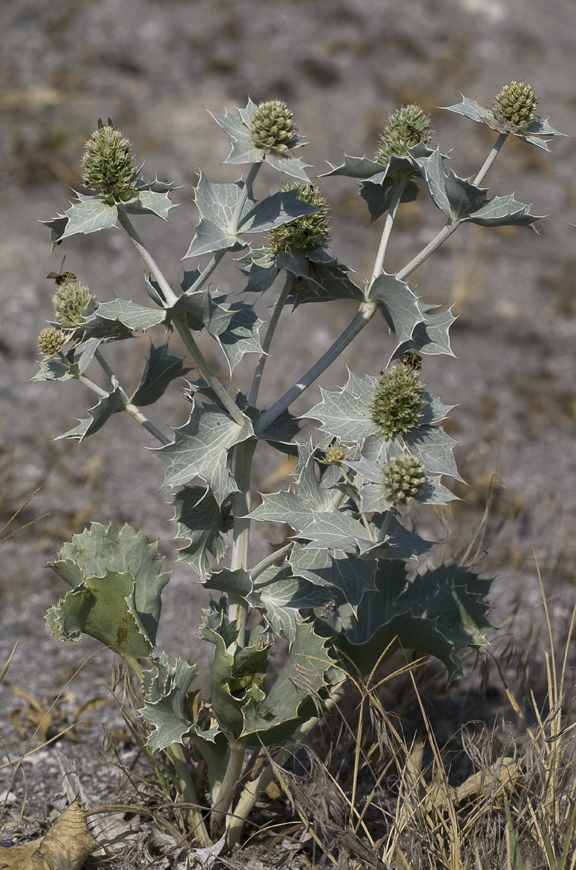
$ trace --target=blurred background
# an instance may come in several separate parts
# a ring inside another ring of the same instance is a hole
[[[0,665],[19,636],[19,650],[2,688],[10,706],[14,686],[38,686],[38,694],[55,694],[97,644],[63,645],[51,640],[42,622],[45,609],[64,592],[63,583],[44,566],[66,540],[92,520],[130,523],[163,542],[162,553],[173,557],[170,493],[160,490],[165,465],[143,448],[156,446],[132,421],[119,416],[80,446],[52,439],[73,426],[94,401],[79,384],[31,383],[39,358],[35,337],[51,316],[54,283],[45,276],[64,263],[102,302],[117,295],[146,305],[143,264],[120,229],[71,238],[49,256],[48,230],[39,223],[65,210],[79,183],[82,146],[100,118],[110,118],[132,142],[145,177],[174,181],[178,187],[169,225],[145,216],[137,226],[171,283],[176,284],[193,261],[180,262],[193,235],[196,218],[192,191],[200,167],[211,181],[235,181],[243,167],[223,166],[230,142],[207,112],[278,98],[287,102],[308,145],[302,153],[312,178],[342,161],[342,153],[372,156],[388,113],[415,101],[431,114],[436,140],[459,176],[476,174],[496,136],[488,128],[438,108],[460,102],[462,93],[484,105],[510,80],[526,80],[538,93],[540,114],[564,133],[576,135],[576,14],[572,0],[192,0],[4,0],[0,5],[0,115],[0,527],[36,488],[42,489],[4,533],[49,514],[1,546],[0,579]],[[468,486],[456,490],[464,500],[447,515],[418,518],[422,532],[447,537],[446,558],[473,548],[495,580],[495,622],[504,625],[511,606],[529,617],[538,590],[536,556],[553,606],[561,617],[571,606],[575,576],[576,294],[574,139],[555,139],[549,153],[515,140],[507,145],[485,181],[495,194],[513,193],[545,219],[537,229],[464,227],[411,278],[426,302],[453,304],[458,319],[452,330],[455,357],[425,358],[423,375],[430,391],[456,407],[448,424]],[[355,304],[334,302],[322,307],[309,305],[288,315],[265,376],[262,397],[268,405],[322,354],[353,316]],[[360,284],[370,273],[383,223],[368,226],[368,212],[353,180],[333,178],[319,182],[330,200],[333,229],[332,253],[353,270]],[[193,659],[202,597],[190,572],[179,566],[164,594],[165,616],[158,644]],[[402,267],[443,225],[443,216],[424,197],[401,208],[385,268],[390,272]],[[321,381],[328,389],[345,383],[347,365],[358,375],[377,374],[393,349],[382,320],[376,318]],[[111,347],[112,364],[127,389],[138,383],[149,340],[145,337]],[[176,382],[151,418],[163,429],[183,425],[190,410]],[[109,675],[109,658],[98,654],[69,691],[77,698]],[[278,458],[263,455],[257,484],[264,492],[288,485]],[[242,292],[244,279],[232,262],[213,277],[224,292]],[[264,525],[255,550],[262,555],[282,540],[283,530]],[[256,194],[278,189],[279,175],[264,169]],[[202,344],[223,379],[227,371],[215,345]],[[305,394],[296,410],[303,413],[319,399],[316,387]],[[259,316],[267,320],[277,289],[264,297]],[[156,344],[164,340],[162,330],[151,335]],[[245,364],[234,378],[241,386]]]

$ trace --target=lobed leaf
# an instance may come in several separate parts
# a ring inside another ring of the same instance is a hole
[[[97,405],[87,410],[91,418],[81,419],[77,426],[54,439],[59,440],[69,438],[81,442],[87,437],[99,431],[113,414],[125,410],[126,399],[124,394],[119,387],[115,387],[106,397],[99,399]]]
[[[155,403],[164,393],[171,381],[188,373],[191,369],[183,366],[183,360],[179,357],[170,353],[167,342],[157,347],[151,343],[146,362],[144,371],[139,384],[130,401],[137,406],[145,406]]]
[[[187,486],[175,495],[173,502],[175,509],[174,520],[178,521],[178,531],[177,538],[189,538],[190,544],[179,551],[178,560],[188,563],[201,578],[210,571],[209,554],[218,562],[225,556],[227,546],[222,534],[226,529],[226,517],[211,491],[204,487]]]

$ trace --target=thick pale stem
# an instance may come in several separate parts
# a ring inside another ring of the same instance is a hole
[[[440,247],[459,226],[460,222],[452,222],[450,219],[448,222],[430,242],[404,267],[398,272],[396,277],[400,280],[404,280],[421,265],[435,251]]]
[[[275,551],[260,561],[251,571],[251,576],[253,581],[257,579],[266,569],[285,556],[291,551],[294,545],[292,541],[290,543]]]
[[[249,549],[251,521],[249,515],[251,508],[251,494],[250,490],[251,480],[252,459],[257,445],[257,439],[252,438],[242,443],[236,449],[235,478],[239,491],[233,495],[234,522],[233,527],[233,546],[231,560],[231,570],[243,569],[248,570],[249,564]],[[245,630],[247,614],[247,608],[244,600],[229,594],[229,619],[236,624],[238,635],[234,646],[244,647],[245,643]]]
[[[207,266],[206,266],[187,293],[193,293],[199,291],[209,278],[225,255],[227,250],[217,251],[211,259]]]
[[[238,225],[245,205],[250,194],[257,175],[263,163],[259,162],[252,165],[240,198],[238,202],[232,219],[228,228],[229,235],[235,235],[238,230]]]
[[[391,201],[386,218],[385,224],[373,270],[371,284],[381,273],[396,213],[402,197],[408,178],[405,176],[395,183]]]
[[[475,178],[473,183],[477,185],[480,184],[491,167],[509,134],[507,133],[500,133],[488,157]]]
[[[246,748],[245,740],[231,743],[227,767],[218,798],[212,810],[210,826],[212,835],[215,835],[219,833],[223,825],[226,814],[233,800],[235,791],[240,780],[245,756]]]
[[[284,285],[277,302],[266,333],[262,346],[263,352],[260,356],[258,361],[249,395],[248,402],[250,406],[255,407],[261,382],[265,365],[269,355],[269,350],[285,303],[294,283],[295,275],[288,271]]]
[[[186,321],[186,313],[179,313],[173,318],[173,322],[196,366],[208,384],[212,387],[224,408],[239,425],[244,425],[245,419],[235,403],[228,394],[210,367],[192,336]],[[149,253],[126,214],[119,208],[118,213],[118,220],[129,236],[156,280],[166,300],[166,307],[171,307],[177,302],[179,297],[174,293],[162,272]]]
[[[199,803],[195,788],[186,761],[181,744],[174,743],[166,750],[173,764],[180,786],[180,792],[184,800],[192,806],[188,810],[189,819],[193,833],[203,848],[212,845],[202,814],[199,808]]]
[[[172,441],[153,425],[139,409],[139,408],[130,402],[126,393],[120,385],[113,371],[98,349],[95,353],[96,359],[104,371],[112,381],[113,385],[119,388],[125,400],[125,410],[131,416],[150,433],[154,437],[164,445],[170,444]]]
[[[268,410],[261,415],[257,430],[260,434],[308,388],[312,385],[315,381],[338,357],[362,330],[377,311],[378,304],[366,301],[361,303],[359,311],[347,328],[328,350],[307,373]]]
[[[227,843],[230,848],[239,842],[245,822],[260,796],[272,781],[274,774],[274,766],[284,764],[295,750],[319,723],[323,717],[314,717],[297,728],[290,743],[275,754],[271,763],[264,768],[256,780],[247,783],[244,787],[234,810],[228,814],[227,823]],[[325,714],[337,706],[347,693],[347,681],[333,689],[330,696],[325,703]]]
[[[130,238],[155,279],[166,301],[166,308],[173,305],[178,301],[178,296],[174,293],[167,280],[143,243],[126,213],[120,207],[118,210],[118,218],[119,222]]]

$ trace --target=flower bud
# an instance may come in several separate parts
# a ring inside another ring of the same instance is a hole
[[[403,157],[408,153],[408,149],[420,144],[428,145],[432,138],[432,131],[429,117],[416,103],[398,110],[388,117],[388,121],[380,136],[379,149],[375,156],[375,160],[385,165],[389,163],[392,156]]]
[[[273,254],[284,253],[307,253],[327,246],[330,241],[330,228],[328,220],[328,209],[326,198],[312,185],[305,182],[282,186],[284,190],[297,190],[299,199],[316,207],[320,210],[312,214],[302,216],[269,231],[268,236],[269,247]]]
[[[532,86],[523,82],[513,81],[501,89],[495,98],[492,110],[494,115],[498,121],[510,124],[521,129],[526,128],[535,118],[535,112],[537,105],[537,99]]]
[[[89,314],[95,310],[98,303],[87,286],[81,284],[77,281],[70,281],[59,286],[53,297],[54,310],[58,319],[63,327],[72,328],[79,326]]]
[[[347,457],[347,452],[343,445],[337,441],[335,441],[328,446],[321,462],[327,465],[338,465]]]
[[[99,126],[86,143],[82,159],[83,181],[86,187],[94,190],[115,201],[127,200],[134,189],[138,171],[135,165],[130,141],[114,128],[109,119],[109,124],[105,125],[99,119]]]
[[[409,498],[417,496],[424,485],[426,478],[426,472],[425,467],[419,459],[409,454],[404,454],[397,457],[392,458],[384,471],[384,485],[391,500],[396,504],[406,504]]]
[[[46,327],[39,333],[37,341],[39,349],[43,353],[45,357],[50,357],[60,352],[68,339],[69,336],[61,330],[53,327]]]
[[[387,438],[392,438],[418,426],[420,420],[424,398],[424,387],[418,371],[404,365],[399,365],[382,374],[376,387],[371,403],[371,418],[379,427]]]
[[[298,136],[294,123],[292,113],[285,103],[279,100],[274,100],[260,104],[252,116],[250,123],[250,131],[253,143],[256,147],[265,151],[285,151],[293,147],[298,142]]]

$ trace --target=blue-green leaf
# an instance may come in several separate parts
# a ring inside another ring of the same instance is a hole
[[[179,551],[178,560],[185,562],[202,578],[210,571],[209,553],[217,563],[224,557],[227,547],[223,534],[226,530],[226,517],[211,491],[206,487],[186,486],[175,495],[173,503],[175,508],[174,520],[178,521],[178,531],[177,538],[189,538],[190,544]]]
[[[90,418],[80,420],[77,426],[54,439],[59,440],[69,438],[81,442],[87,437],[99,431],[102,427],[113,414],[124,410],[126,401],[125,397],[118,386],[105,397],[98,400],[97,405],[88,409]]]
[[[255,205],[242,217],[239,227],[239,233],[252,233],[265,232],[300,217],[318,212],[319,208],[298,198],[298,189],[281,191],[271,195]]]
[[[417,296],[407,283],[399,279],[394,275],[383,272],[373,281],[368,295],[370,300],[384,306],[390,315],[391,323],[398,344],[402,344],[411,339],[417,324],[423,321],[425,316]]]
[[[188,421],[185,425],[175,430],[175,441],[154,451],[160,458],[170,463],[164,479],[163,486],[175,486],[187,483],[194,477],[200,477],[208,484],[219,505],[233,492],[237,491],[235,480],[228,467],[228,452],[230,448],[252,436],[253,432],[250,420],[246,417],[243,427],[236,423],[225,411],[214,405],[199,405],[195,403]]]
[[[144,371],[139,384],[130,401],[137,406],[145,406],[155,403],[163,394],[171,381],[188,373],[191,369],[183,366],[183,360],[179,357],[170,353],[167,341],[164,345],[156,347],[151,343]]]
[[[79,193],[80,202],[75,203],[64,213],[69,219],[61,237],[62,239],[78,233],[86,234],[109,228],[115,227],[117,220],[117,205],[110,205],[97,197],[84,197]]]
[[[89,333],[104,321],[118,321],[130,330],[145,330],[164,321],[166,316],[165,311],[142,306],[131,301],[118,298],[108,302],[101,303],[95,313],[90,316],[82,325],[85,332]]]
[[[198,670],[196,665],[190,665],[178,656],[174,666],[170,665],[168,656],[164,651],[159,658],[151,658],[152,668],[144,671],[142,676],[144,703],[139,712],[144,720],[152,730],[146,744],[152,750],[162,750],[174,743],[182,743],[185,735],[190,731],[192,724],[184,712],[186,695]]]

